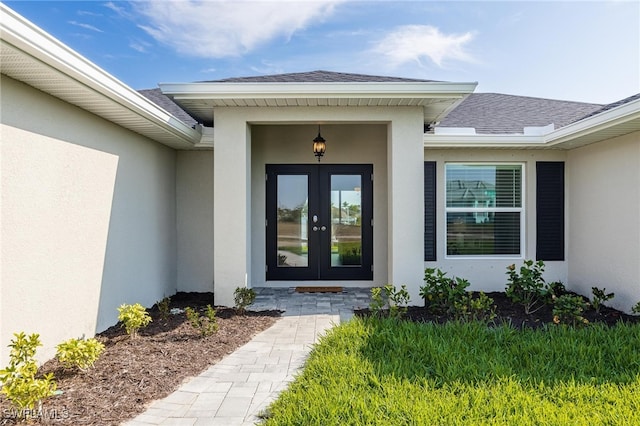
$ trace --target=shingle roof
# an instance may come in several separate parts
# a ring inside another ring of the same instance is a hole
[[[639,94],[608,105],[595,104],[492,93],[475,93],[470,95],[438,124],[438,127],[454,127],[475,128],[477,134],[522,134],[524,127],[546,126],[553,123],[556,129],[600,113],[640,98]],[[421,80],[417,79],[334,72],[318,70],[318,71],[232,78],[210,81],[224,83],[263,83],[342,82],[433,82],[433,80]],[[198,122],[158,89],[138,90],[143,95],[187,124],[193,126]]]
[[[344,82],[348,83],[365,82],[434,82],[434,80],[427,80],[408,78],[369,75],[315,70],[317,71],[256,76],[229,78],[218,80],[208,81],[212,82],[240,83],[263,82],[286,83],[297,83],[312,82],[316,83],[329,82]]]
[[[163,94],[160,89],[145,89],[137,91],[142,95],[185,123],[190,126],[197,124],[197,121],[186,112],[171,99]]]
[[[636,100],[640,99],[640,93],[639,93],[623,99],[606,105],[601,108],[594,111],[586,115],[575,120],[575,121],[579,121],[599,114],[622,105],[629,103]]]
[[[524,127],[532,127],[545,126],[554,123],[556,129],[567,125],[598,110],[602,109],[603,105],[519,96],[491,93],[475,93],[470,95],[458,106],[453,110],[439,123],[438,127],[456,127],[475,128],[477,134],[514,134],[523,133]]]

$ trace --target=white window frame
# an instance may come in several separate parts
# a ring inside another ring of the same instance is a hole
[[[525,237],[526,225],[526,163],[522,162],[467,162],[455,161],[455,162],[444,162],[444,186],[443,190],[444,198],[444,253],[445,259],[451,260],[474,259],[524,259],[526,250],[526,241]],[[470,166],[519,166],[521,169],[521,207],[502,207],[482,208],[460,207],[447,207],[447,185],[448,181],[447,176],[449,165]],[[448,223],[447,221],[448,213],[470,213],[507,212],[520,212],[520,254],[499,255],[495,254],[477,255],[448,255]]]

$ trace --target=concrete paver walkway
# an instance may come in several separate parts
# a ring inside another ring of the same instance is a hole
[[[145,412],[124,424],[128,426],[157,425],[252,425],[260,420],[258,416],[294,378],[295,373],[301,369],[313,345],[322,334],[333,325],[351,318],[354,308],[369,306],[369,289],[347,289],[342,293],[294,293],[293,288],[287,289],[258,288],[256,301],[249,310],[257,311],[278,309],[284,311],[283,316],[273,326],[257,335],[252,340],[199,375],[188,380],[176,391],[165,398],[152,403]]]

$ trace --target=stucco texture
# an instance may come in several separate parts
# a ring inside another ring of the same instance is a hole
[[[569,247],[570,251],[569,268],[570,285],[583,294],[590,295],[592,286],[603,287],[616,295],[610,302],[612,306],[627,311],[640,300],[640,132],[630,134],[570,151],[568,155],[569,207]]]
[[[54,354],[56,344],[73,337],[90,336],[114,324],[117,319],[117,308],[120,304],[139,302],[147,306],[176,290],[176,268],[175,155],[174,151],[14,80],[3,76],[1,82],[1,215],[0,348],[4,365],[8,354],[7,346],[14,332],[40,333],[44,346],[39,352],[39,359],[47,359]]]

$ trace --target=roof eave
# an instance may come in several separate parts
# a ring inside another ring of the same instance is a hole
[[[98,115],[123,127],[130,128],[131,120],[146,120],[146,127],[153,131],[146,132],[138,127],[135,131],[161,143],[177,148],[189,148],[199,141],[200,136],[198,132],[147,99],[50,35],[4,5],[0,3],[0,31],[2,44],[25,59],[31,67],[37,68],[38,73],[13,72],[9,64],[3,61],[2,73]],[[72,99],[51,89],[51,80],[60,79],[81,91],[96,97],[84,104],[76,99]],[[122,119],[106,117],[105,110],[112,111],[114,116]]]
[[[552,132],[546,137],[546,142],[550,145],[570,149],[635,132],[640,131],[640,99],[627,103],[563,127]]]
[[[290,83],[259,82],[237,83],[205,82],[203,83],[163,83],[159,85],[164,94],[176,99],[242,99],[265,98],[289,98],[293,97],[308,98],[347,98],[352,97],[375,98],[407,97],[412,98],[432,98],[436,97],[457,98],[472,93],[478,82],[462,83],[432,82],[365,82],[361,83],[341,82],[312,82]]]
[[[161,91],[193,116],[202,122],[213,122],[213,108],[224,107],[245,107],[249,106],[266,107],[300,106],[304,107],[329,106],[341,107],[346,106],[384,106],[388,107],[409,106],[423,108],[425,122],[436,122],[474,90],[478,83],[414,82],[303,82],[296,83],[254,82],[240,83],[206,82],[204,83],[168,83],[160,84]]]

